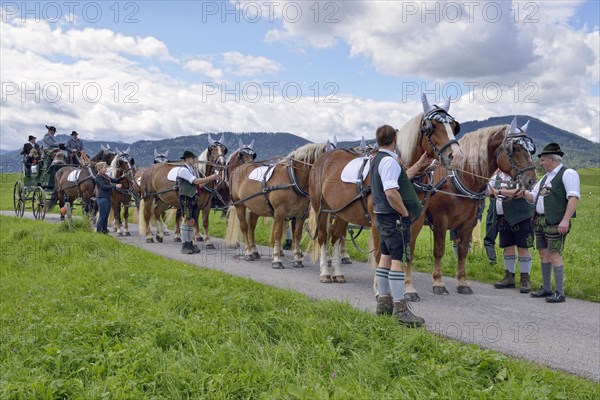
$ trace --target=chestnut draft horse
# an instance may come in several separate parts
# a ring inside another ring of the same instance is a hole
[[[113,159],[108,169],[107,174],[112,178],[126,177],[121,181],[122,189],[116,189],[112,191],[111,206],[111,215],[114,219],[114,227],[118,236],[131,236],[128,229],[129,209],[133,193],[134,182],[133,178],[135,174],[134,159],[129,155],[130,147],[123,152],[116,149],[116,155]],[[121,208],[123,208],[123,226],[121,223]]]
[[[459,140],[460,147],[465,155],[462,165],[455,171],[449,171],[442,167],[437,167],[427,179],[430,184],[415,183],[418,188],[424,190],[419,197],[427,196],[424,211],[411,228],[411,255],[413,254],[417,237],[427,217],[432,224],[434,239],[433,293],[438,294],[449,294],[441,279],[441,260],[445,251],[446,230],[456,228],[459,232],[458,257],[456,271],[456,277],[458,281],[457,291],[461,294],[473,294],[466,277],[465,260],[480,204],[485,201],[489,179],[497,168],[510,175],[515,182],[527,189],[531,189],[536,181],[535,165],[530,154],[536,150],[526,132],[528,123],[517,129],[515,117],[511,125],[503,125],[483,128],[466,135]],[[419,301],[419,297],[412,283],[412,260],[405,267],[405,298],[410,301]]]
[[[309,189],[312,208],[311,225],[317,228],[316,237],[312,245],[314,260],[320,255],[320,281],[324,283],[337,282],[342,283],[346,281],[340,269],[340,239],[344,236],[349,223],[361,226],[370,226],[374,243],[375,262],[379,262],[380,255],[379,240],[379,233],[372,222],[374,217],[370,189],[371,173],[364,174],[371,160],[358,152],[345,149],[337,149],[322,156],[314,165],[311,171]],[[425,153],[452,169],[458,167],[462,159],[462,153],[453,135],[459,131],[459,124],[448,113],[450,103],[446,102],[442,107],[430,106],[423,94],[422,99],[423,113],[414,117],[397,132],[397,151],[405,165],[412,165]],[[342,170],[348,163],[357,158],[363,158],[360,179],[358,171],[354,183],[348,183],[342,180]],[[329,234],[332,244],[331,263],[327,262]],[[335,224],[329,228],[328,223],[331,219],[329,214],[335,214]]]
[[[83,150],[78,157],[79,161],[79,167],[64,166],[57,171],[54,177],[54,188],[51,202],[47,208],[51,208],[58,199],[60,208],[64,207],[66,202],[71,210],[73,209],[73,203],[75,199],[82,198],[83,206],[83,211],[93,223],[97,209],[95,202],[95,178],[96,174],[92,166],[92,163]],[[101,150],[98,154],[98,160],[105,158],[109,156]],[[61,221],[65,216],[61,214]]]
[[[316,159],[323,154],[329,144],[314,144],[310,143],[303,146],[290,153],[287,157],[275,164],[266,165],[260,162],[256,162],[243,164],[231,172],[230,183],[231,194],[237,216],[245,242],[244,253],[244,260],[251,261],[260,259],[255,240],[254,233],[257,221],[259,216],[273,217],[271,238],[273,246],[272,261],[272,267],[276,269],[284,268],[281,256],[281,240],[285,219],[292,219],[293,240],[292,249],[294,256],[294,267],[300,268],[304,266],[302,260],[303,256],[300,247],[302,232],[309,208],[308,189],[309,172]],[[228,222],[228,231],[225,241],[227,245],[234,246],[240,233],[235,222],[236,215],[230,211]]]
[[[146,236],[146,242],[150,243],[154,242],[150,229],[151,218],[157,220],[157,227],[156,240],[162,243],[165,229],[161,217],[166,210],[170,207],[179,209],[179,202],[177,189],[175,181],[169,179],[169,173],[173,168],[181,167],[182,163],[162,163],[160,164],[155,164],[143,172],[141,182],[141,198],[139,214],[139,220],[140,234]],[[207,155],[207,159],[203,164],[209,165],[211,169],[206,171],[212,174],[213,168],[220,170],[224,170],[225,166],[225,155],[227,151],[226,146],[219,141],[213,141],[209,134],[209,145]],[[212,194],[203,190],[198,194],[198,201],[201,208],[212,196]],[[199,161],[196,167],[200,168],[202,166]]]

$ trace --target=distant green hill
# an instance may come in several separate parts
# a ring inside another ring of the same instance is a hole
[[[526,116],[517,116],[519,126],[523,125],[527,120],[531,120],[528,132],[536,144],[539,153],[546,144],[557,141],[565,153],[565,163],[570,167],[577,168],[600,167],[600,144],[592,142],[575,134],[555,127],[537,119]],[[142,140],[131,143],[90,141],[83,138],[86,150],[92,155],[96,154],[100,149],[101,144],[113,148],[117,148],[122,151],[131,146],[130,152],[134,157],[138,166],[146,166],[152,164],[154,157],[154,149],[163,154],[168,148],[170,159],[178,159],[185,149],[199,153],[208,147],[208,134],[199,134],[159,140]],[[255,140],[254,148],[258,155],[258,159],[263,160],[279,156],[284,156],[296,148],[310,142],[291,133],[277,132],[258,132],[240,133],[224,132],[224,141],[230,152],[236,151],[240,138],[245,145]],[[513,116],[491,118],[484,121],[470,121],[461,123],[461,133],[459,137],[482,127],[511,123]],[[21,157],[18,149],[0,154],[1,161],[0,172],[12,172],[19,171]],[[360,141],[346,141],[338,143],[338,147],[352,147],[358,145]],[[57,139],[63,142],[70,138],[65,135],[57,135]],[[216,133],[211,136],[216,140],[220,139],[222,133]],[[368,137],[368,143],[374,143],[373,137]]]

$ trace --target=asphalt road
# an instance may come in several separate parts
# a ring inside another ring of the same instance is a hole
[[[600,382],[600,304],[569,298],[565,303],[553,304],[519,293],[518,289],[497,290],[492,285],[471,281],[474,295],[460,295],[455,291],[456,280],[448,277],[442,278],[451,294],[443,296],[434,295],[431,290],[431,275],[422,273],[414,273],[414,284],[421,298],[420,303],[413,303],[414,312],[425,319],[427,330],[467,343],[471,343],[509,355],[526,359]],[[252,262],[242,261],[240,249],[227,249],[218,238],[213,240],[218,250],[204,250],[198,255],[184,255],[180,253],[181,244],[173,242],[172,236],[166,237],[164,243],[147,243],[137,235],[137,225],[129,225],[133,237],[118,238],[124,242],[169,258],[180,260],[201,267],[223,271],[232,275],[249,278],[271,286],[297,291],[316,299],[332,299],[347,302],[360,309],[373,312],[375,307],[375,300],[372,286],[374,271],[364,263],[357,262],[343,267],[348,282],[344,284],[323,284],[319,282],[319,267],[305,255],[305,269],[293,269],[291,252],[285,251],[285,270],[271,269],[270,248],[260,246],[261,260]],[[48,215],[45,219],[51,222],[59,220],[56,215]],[[11,212],[2,212],[3,215],[15,215]],[[568,265],[566,275],[568,280]]]

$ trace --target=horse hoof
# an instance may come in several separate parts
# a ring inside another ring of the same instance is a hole
[[[344,276],[342,275],[338,276],[334,276],[332,279],[333,282],[338,283],[346,283],[346,280]]]
[[[152,238],[147,238],[146,241],[146,243],[154,243],[154,239]]]
[[[443,286],[434,286],[433,289],[433,293],[437,295],[448,295],[449,293],[445,287]]]
[[[341,263],[344,264],[352,264],[352,262],[349,257],[345,257],[341,259]]]
[[[284,267],[282,263],[280,262],[273,262],[272,264],[272,268],[275,269],[284,269]]]
[[[473,294],[473,290],[469,287],[471,286],[457,286],[457,292],[460,294],[466,295],[470,295]]]
[[[199,242],[203,242],[204,240],[205,239],[201,236],[200,236],[196,238],[196,241]]]
[[[166,230],[163,234],[165,235],[163,236],[170,236],[170,233],[167,231]]]
[[[332,280],[330,275],[322,275],[324,276],[320,276],[320,282],[323,283],[332,283]]]
[[[257,252],[253,252],[251,256],[253,260],[260,260],[261,258],[260,254]]]
[[[174,240],[174,242],[182,242],[182,241],[181,237],[175,237]]]
[[[210,249],[211,250],[216,248],[214,244],[210,243],[208,244],[206,244],[205,247],[206,249]]]
[[[410,302],[418,302],[420,301],[420,297],[417,292],[413,292],[409,293],[405,293],[404,296],[405,300],[409,301]]]
[[[120,232],[116,235],[119,237],[123,237],[124,235],[124,234]]]
[[[294,261],[293,266],[293,267],[298,268],[304,268],[303,262],[301,261]]]
[[[157,242],[161,243],[163,242],[163,238],[158,236],[156,238]]]
[[[248,262],[254,261],[254,259],[252,255],[245,255],[244,258],[245,261],[250,261]]]
[[[125,232],[125,236],[130,237],[132,236],[130,232]]]

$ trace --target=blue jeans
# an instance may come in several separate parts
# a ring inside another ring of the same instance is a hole
[[[98,207],[99,215],[96,227],[96,232],[108,232],[107,224],[111,206],[111,198],[98,198],[96,199]]]

